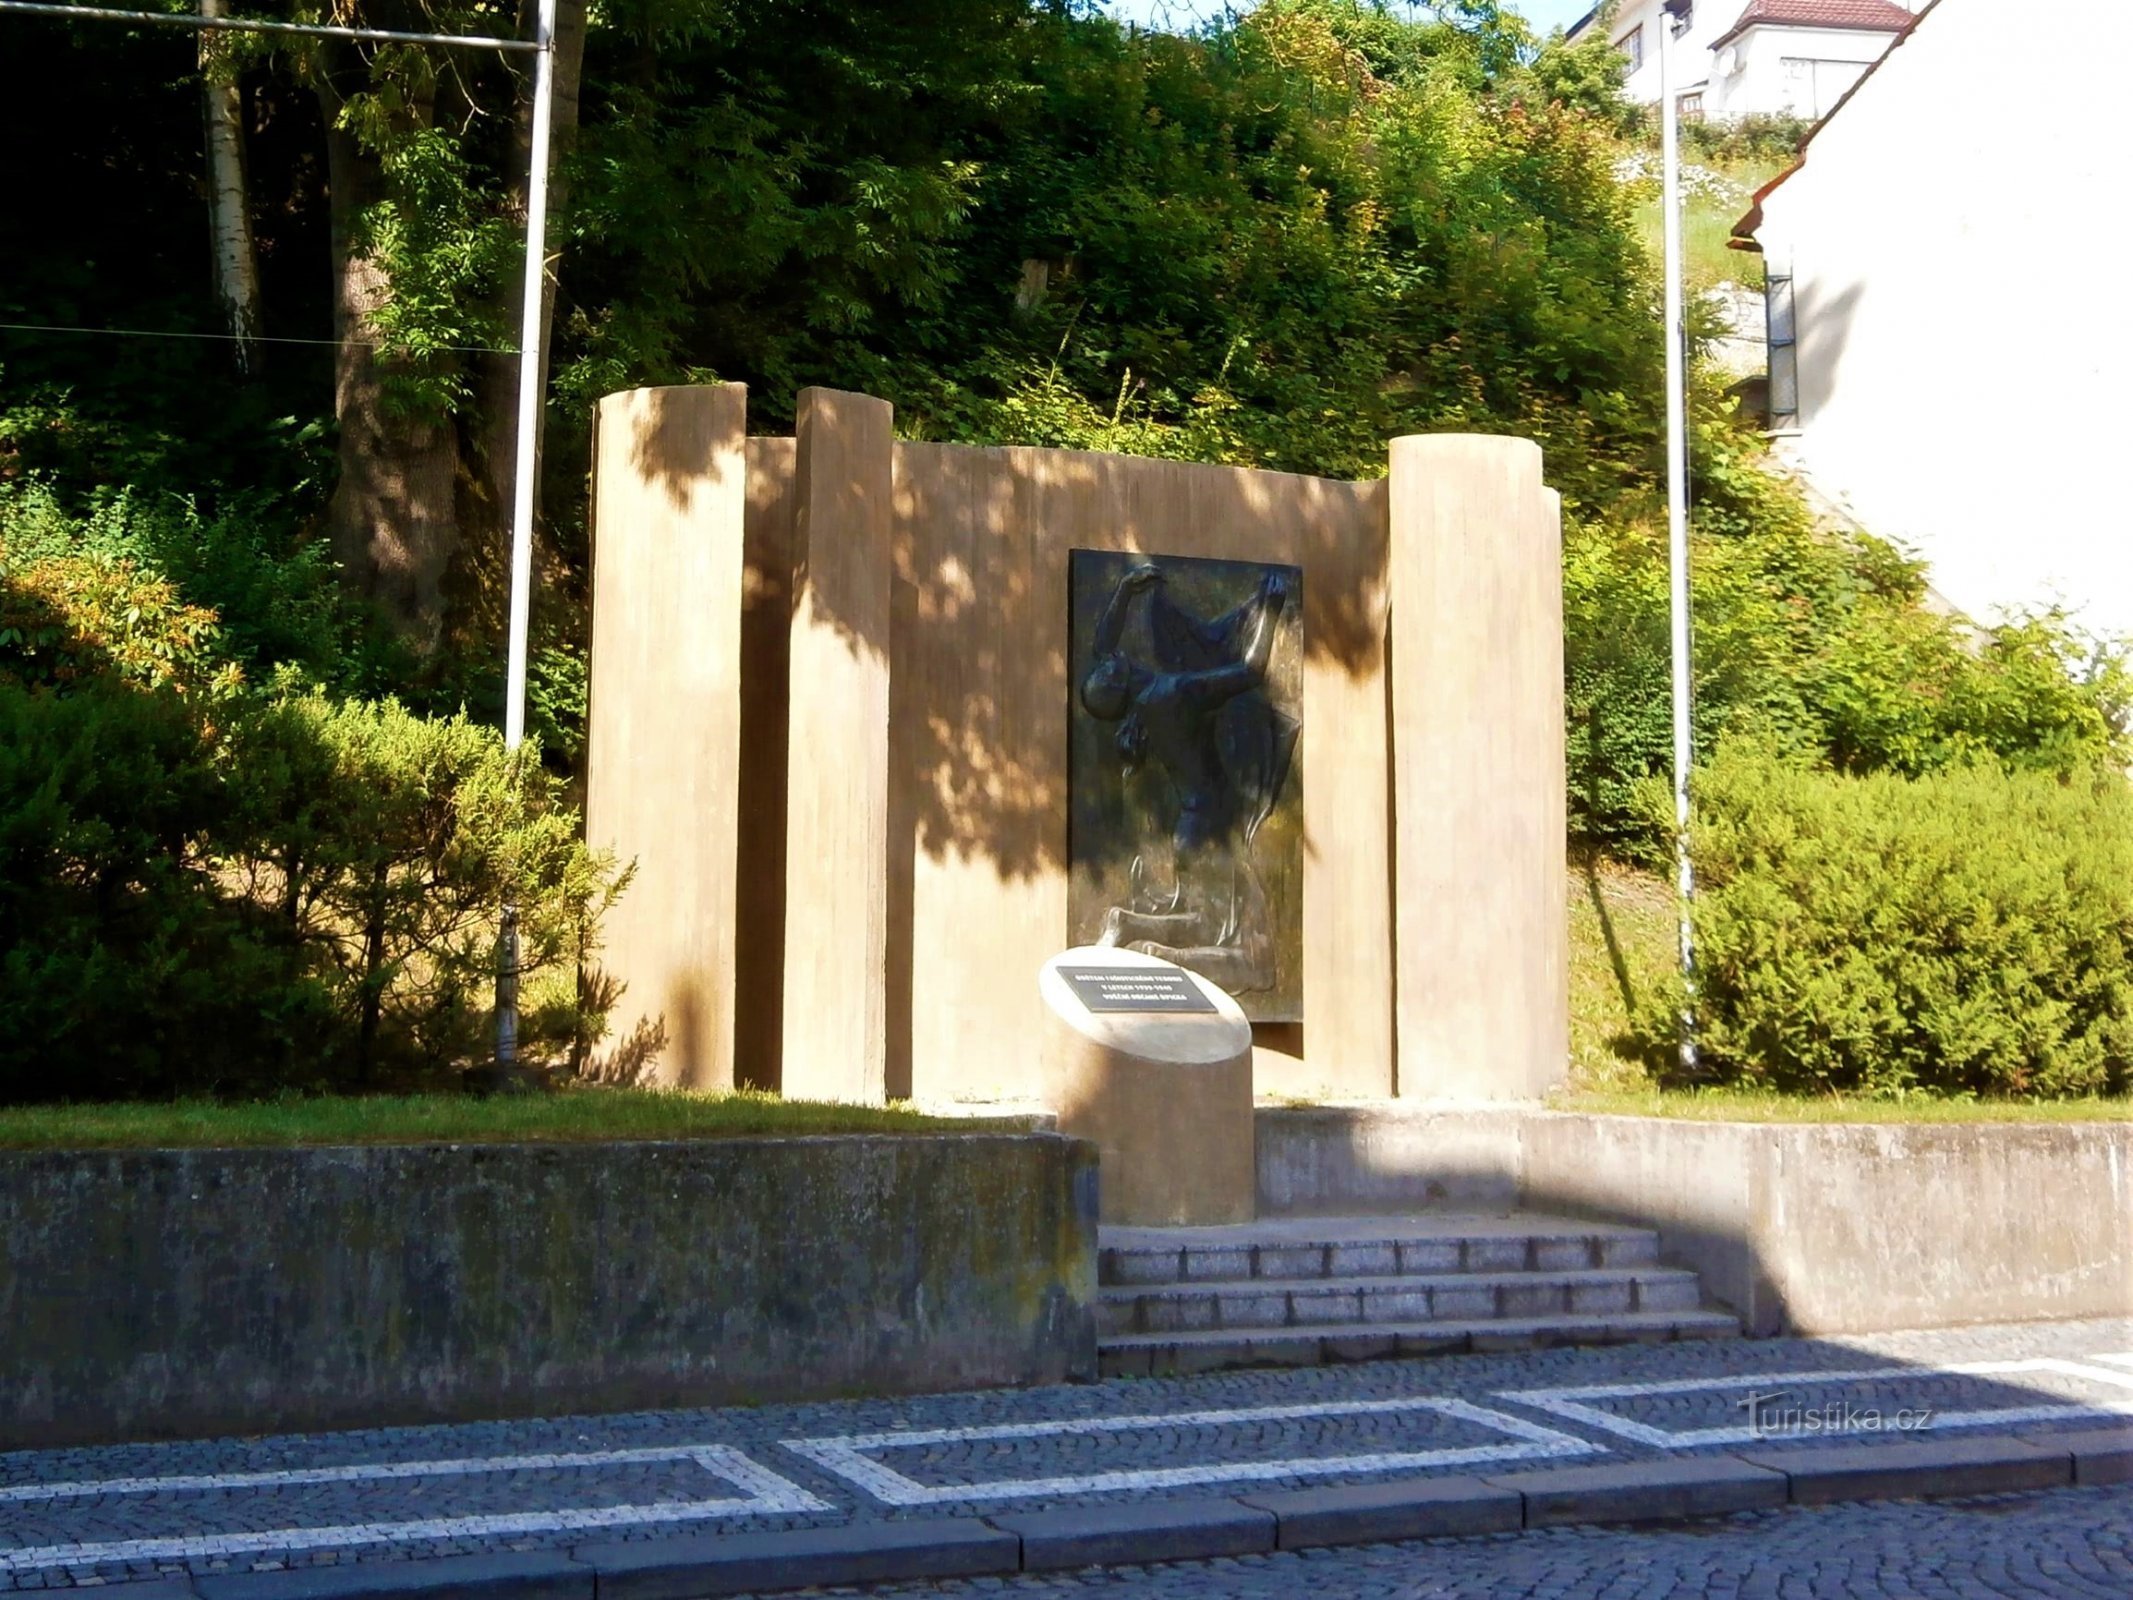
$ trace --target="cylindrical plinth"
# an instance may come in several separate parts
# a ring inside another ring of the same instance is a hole
[[[1079,947],[1052,958],[1040,971],[1040,990],[1046,1004],[1046,1073],[1061,1132],[1094,1141],[1100,1152],[1100,1218],[1104,1223],[1163,1226],[1249,1222],[1256,1213],[1251,1027],[1233,998],[1199,976],[1153,956],[1111,947]],[[1205,998],[1210,1010],[1094,1010],[1062,969],[1173,974]]]

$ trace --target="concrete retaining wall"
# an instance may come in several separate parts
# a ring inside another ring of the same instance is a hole
[[[1396,1108],[1262,1109],[1259,1115],[1259,1187],[1262,1215],[1392,1211],[1420,1206],[1510,1205],[1654,1226],[1666,1261],[1698,1270],[1708,1294],[1738,1313],[1751,1333],[1842,1333],[2000,1321],[2133,1314],[2133,1126],[2124,1123],[1818,1124],[1719,1123],[1499,1108],[1410,1112]]]
[[[1040,1383],[1094,1376],[1096,1165],[1093,1147],[1049,1133],[614,1144],[0,1153],[0,1447]]]
[[[1256,1120],[1257,1198],[1261,1217],[1391,1214],[1418,1209],[1508,1209],[1517,1203],[1520,1128],[1524,1114],[1517,1108],[1479,1105],[1440,1110],[1366,1106],[1340,1107],[1260,1107]]]

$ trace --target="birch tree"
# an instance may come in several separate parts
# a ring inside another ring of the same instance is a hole
[[[204,119],[208,207],[215,289],[231,336],[237,367],[248,375],[258,370],[262,322],[260,287],[245,166],[242,92],[237,78],[241,57],[230,48],[230,36],[203,28],[199,43]],[[225,16],[227,0],[198,0],[199,14],[206,19]]]

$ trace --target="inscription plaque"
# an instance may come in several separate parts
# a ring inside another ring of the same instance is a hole
[[[1215,1013],[1218,1009],[1185,973],[1152,968],[1081,967],[1058,966],[1057,971],[1089,1011],[1104,1013]]]
[[[1070,552],[1069,943],[1133,948],[1189,969],[1231,994],[1253,1021],[1301,1021],[1302,814],[1300,761],[1302,658],[1301,572],[1293,566],[1080,550]]]

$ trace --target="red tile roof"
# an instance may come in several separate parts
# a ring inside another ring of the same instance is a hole
[[[1927,0],[1915,14],[1907,14],[1904,24],[1886,51],[1861,75],[1832,108],[1801,137],[1792,163],[1754,191],[1749,211],[1734,224],[1726,247],[1759,252],[1762,248],[1754,236],[1763,223],[1763,201],[1804,166],[1810,145],[1816,136],[1902,49],[1921,25],[1936,11],[1943,0]],[[1752,9],[1766,0],[1751,0]]]
[[[1912,13],[1892,0],[1750,0],[1736,24],[1711,46],[1714,50],[1756,25],[1809,27],[1886,32],[1900,32],[1912,22]]]

